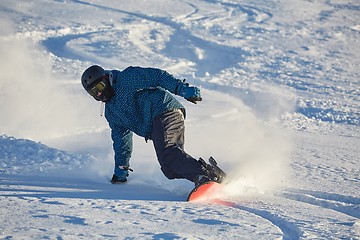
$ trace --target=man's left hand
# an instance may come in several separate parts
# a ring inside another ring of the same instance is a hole
[[[195,104],[198,102],[196,101],[202,101],[201,93],[199,88],[194,86],[190,86],[186,83],[181,86],[179,90],[179,95],[183,97],[187,100]]]

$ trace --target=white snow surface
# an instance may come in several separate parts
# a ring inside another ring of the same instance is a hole
[[[360,2],[351,0],[278,0],[270,1],[248,0],[118,0],[114,1],[96,0],[0,0],[0,113],[0,239],[360,239],[360,34]],[[195,105],[179,98],[187,108],[186,131],[186,151],[196,158],[214,156],[228,175],[229,182],[219,196],[223,203],[187,203],[186,198],[194,184],[184,180],[167,180],[160,171],[152,145],[139,137],[134,138],[134,152],[130,163],[134,170],[127,184],[113,185],[109,182],[113,168],[113,154],[110,130],[104,117],[100,116],[101,106],[82,89],[80,78],[83,71],[92,64],[99,64],[108,69],[123,69],[129,65],[161,68],[201,88],[203,101]]]

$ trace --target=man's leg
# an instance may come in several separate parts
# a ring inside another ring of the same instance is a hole
[[[166,177],[170,179],[180,178],[184,178],[194,182],[196,177],[200,175],[207,175],[206,170],[202,164],[184,151],[184,117],[181,110],[171,110],[173,111],[166,112],[156,117],[153,124],[152,135],[152,139],[161,169]]]

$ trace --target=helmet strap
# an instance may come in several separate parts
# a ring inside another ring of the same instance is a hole
[[[111,86],[113,86],[113,75],[111,71],[109,70],[105,71],[105,73],[106,75],[107,73],[109,81]]]
[[[105,105],[105,102],[101,102],[100,105],[101,103],[100,108],[100,116],[102,117],[104,114],[105,107],[104,109]]]

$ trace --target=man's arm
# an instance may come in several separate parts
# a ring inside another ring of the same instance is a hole
[[[138,71],[141,71],[143,76],[146,81],[144,84],[150,87],[161,87],[171,92],[172,93],[183,97],[189,101],[195,103],[202,100],[199,88],[193,86],[189,86],[189,84],[184,82],[186,80],[181,80],[174,77],[174,76],[163,70],[155,68],[138,68]]]
[[[114,173],[119,177],[126,177],[128,174],[129,161],[131,157],[133,147],[133,143],[132,139],[133,133],[125,128],[118,126],[112,126],[112,130],[111,135],[113,142],[113,147],[115,155],[114,160],[115,158],[115,168]]]

